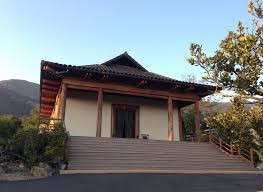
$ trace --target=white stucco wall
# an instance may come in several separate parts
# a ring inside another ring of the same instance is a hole
[[[149,139],[162,140],[168,140],[168,122],[167,105],[167,101],[164,100],[150,99],[139,97],[133,97],[121,95],[104,94],[103,102],[102,123],[101,137],[111,137],[111,110],[112,104],[120,104],[139,105],[139,135],[144,134],[149,134]],[[67,97],[66,106],[66,114],[65,119],[67,131],[69,129],[70,135],[79,136],[96,136],[97,105],[97,95],[96,93],[77,91],[70,90]],[[179,139],[178,112],[176,106],[174,106],[174,114],[173,118],[174,122],[174,138],[177,142]]]
[[[90,92],[74,91],[69,90],[68,93],[66,101],[65,118],[65,122],[66,128],[72,136],[96,136],[96,130],[97,108],[97,94],[95,93]]]

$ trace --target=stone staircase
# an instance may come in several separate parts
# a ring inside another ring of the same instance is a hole
[[[251,166],[245,163],[235,156],[230,156],[219,150],[213,144],[200,142],[201,143],[193,142],[174,142],[150,140],[127,139],[115,138],[105,138],[87,137],[71,136],[69,143],[69,161],[68,170],[99,170],[112,171],[117,170],[136,171],[169,171],[184,170],[192,171],[196,170],[211,171],[256,171]]]

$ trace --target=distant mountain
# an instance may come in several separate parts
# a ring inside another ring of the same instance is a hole
[[[12,114],[17,116],[21,116],[28,115],[36,104],[38,104],[39,100],[39,85],[35,83],[30,82],[23,80],[14,79],[10,80],[6,80],[0,81],[0,115],[5,114]]]

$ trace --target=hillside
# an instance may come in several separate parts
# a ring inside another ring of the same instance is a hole
[[[0,115],[5,114],[12,114],[18,116],[28,115],[33,108],[39,101],[39,85],[35,83],[30,82],[23,80],[17,80],[13,79],[11,80],[6,80],[0,81]]]

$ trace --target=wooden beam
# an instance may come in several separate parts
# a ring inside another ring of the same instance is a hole
[[[195,131],[198,143],[199,142],[201,141],[201,136],[200,121],[200,116],[199,105],[199,101],[197,101],[194,103],[194,107],[195,121]]]
[[[144,87],[147,83],[147,81],[146,80],[142,80],[138,83],[137,87]]]
[[[52,105],[43,104],[42,103],[41,108],[46,109],[53,109],[55,107]]]
[[[103,93],[102,89],[99,89],[98,93],[97,108],[97,126],[96,133],[96,137],[101,137],[101,133],[102,121],[102,114],[103,98]]]
[[[41,97],[41,104],[42,102],[47,103],[53,103],[57,100],[55,98],[45,97]]]
[[[183,141],[184,139],[183,131],[182,122],[182,112],[181,108],[178,108],[178,118],[179,132],[179,137],[180,141]]]
[[[40,113],[40,117],[50,117],[50,114],[42,113]]]
[[[173,125],[173,102],[172,104],[173,100],[171,96],[168,99],[168,139],[169,141],[173,141],[174,140]]]
[[[55,74],[56,72],[56,70],[55,70],[49,66],[47,65],[43,67],[43,71],[47,71],[47,72]]]
[[[72,85],[70,85],[70,84],[66,86],[71,89],[81,90],[92,91],[97,91],[95,92],[99,91],[99,88],[94,88],[82,86]]]
[[[71,85],[72,85],[95,88],[102,88],[104,92],[117,92],[130,95],[134,95],[150,97],[161,98],[168,98],[170,95],[174,100],[185,101],[190,101],[194,102],[200,99],[201,98],[197,95],[193,93],[194,94],[189,94],[174,92],[160,90],[147,88],[140,88],[133,86],[120,84],[114,83],[103,83],[88,81],[81,81],[76,79],[70,78],[65,78],[62,82]]]
[[[49,114],[50,113],[51,115],[52,111],[53,110],[47,109],[43,109],[43,108],[39,111],[42,113],[48,113]]]
[[[109,77],[107,74],[104,74],[101,78],[100,80],[103,81],[107,80]]]
[[[46,89],[56,91],[58,91],[59,87],[57,86],[52,86],[44,84],[42,84],[42,89]]]
[[[66,84],[62,84],[61,89],[60,101],[59,106],[60,107],[59,112],[59,118],[64,120],[65,118],[66,102],[67,91],[67,87]]]
[[[113,90],[107,89],[103,89],[103,92],[106,93],[111,93],[120,94],[136,96],[148,97],[162,99],[168,99],[168,97],[166,96],[153,95],[141,93],[137,93],[125,91]],[[101,88],[95,87],[81,86],[77,85],[67,84],[68,88],[79,90],[93,91],[97,91]]]
[[[45,114],[50,116],[51,114],[51,112],[45,111],[40,111],[40,114]]]
[[[43,97],[48,96],[55,97],[57,95],[57,91],[54,91],[46,89],[42,89],[41,92],[42,92],[42,96],[45,96]]]
[[[88,72],[90,73],[86,73],[84,77],[84,79],[87,79],[88,80],[92,78],[92,73]]]
[[[44,84],[52,85],[59,86],[61,83],[61,81],[57,80],[51,80],[43,79],[42,82]]]
[[[188,87],[184,90],[189,91],[194,91],[195,89],[195,87],[191,86]]]

